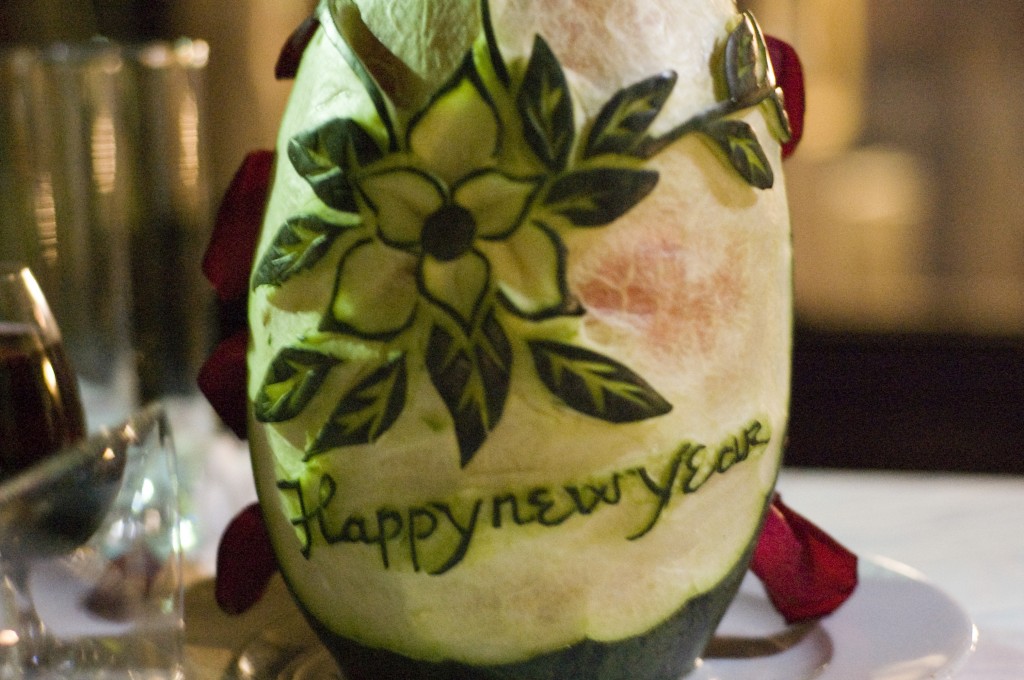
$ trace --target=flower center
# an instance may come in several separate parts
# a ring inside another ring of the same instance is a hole
[[[471,247],[475,237],[477,226],[471,213],[460,205],[450,204],[442,207],[427,217],[424,223],[421,239],[422,247],[426,253],[442,261],[451,261],[466,253]]]

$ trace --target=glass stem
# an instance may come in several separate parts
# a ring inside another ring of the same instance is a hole
[[[20,560],[4,563],[4,586],[13,601],[17,619],[18,648],[22,666],[26,668],[37,667],[45,665],[48,648],[48,633],[37,611],[29,582],[29,563]]]

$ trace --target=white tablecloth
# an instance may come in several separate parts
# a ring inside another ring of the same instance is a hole
[[[787,504],[808,517],[854,551],[863,555],[880,555],[900,561],[924,573],[932,583],[956,600],[973,618],[979,630],[978,647],[955,678],[959,680],[1021,680],[1024,676],[1024,478],[882,472],[843,472],[812,470],[785,470],[777,487]]]

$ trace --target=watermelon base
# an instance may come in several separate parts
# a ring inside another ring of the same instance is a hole
[[[545,654],[525,661],[495,666],[473,666],[453,661],[431,662],[413,659],[391,651],[372,648],[333,633],[307,614],[311,625],[342,671],[346,680],[565,680],[678,680],[693,670],[696,661],[706,647],[735,595],[747,570],[751,553],[750,550],[716,587],[686,603],[679,611],[654,628],[638,636],[611,643],[586,640],[559,651]]]

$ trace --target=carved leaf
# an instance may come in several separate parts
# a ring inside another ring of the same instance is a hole
[[[552,170],[561,170],[565,168],[575,140],[575,125],[571,95],[564,73],[557,59],[546,42],[539,35],[535,40],[533,49],[517,100],[517,104],[523,123],[526,140],[537,155]]]
[[[312,215],[304,215],[290,218],[279,231],[271,245],[256,268],[252,287],[263,285],[279,286],[300,273],[310,269],[326,255],[330,248],[344,228]]]
[[[254,415],[259,422],[281,422],[289,420],[299,414],[317,393],[330,370],[340,362],[337,358],[307,349],[290,347],[281,351],[271,364],[254,402]]]
[[[725,73],[730,99],[736,102],[744,102],[761,88],[764,82],[766,58],[760,49],[757,38],[757,32],[749,16],[744,14],[743,19],[730,35],[727,41],[725,51]]]
[[[297,172],[309,183],[318,197],[331,208],[344,212],[358,212],[354,191],[347,172],[355,167],[364,166],[382,157],[382,152],[370,134],[353,120],[337,118],[311,130],[298,134],[289,141],[288,156]]]
[[[709,122],[701,130],[717,149],[723,153],[729,162],[749,184],[759,189],[768,189],[774,185],[774,174],[770,163],[752,128],[746,122],[730,119],[722,119]]]
[[[459,449],[461,466],[465,467],[473,458],[501,417],[509,391],[512,351],[506,335],[491,310],[484,319],[479,331],[469,338],[454,336],[441,326],[435,326],[429,340],[426,353],[427,368],[432,381],[452,417]]]
[[[656,186],[659,176],[656,171],[624,168],[600,167],[567,173],[554,182],[544,199],[545,207],[563,216],[578,226],[600,226],[608,224],[624,214],[647,196]]]
[[[364,379],[345,395],[306,453],[307,459],[336,448],[371,443],[391,428],[405,406],[407,386],[407,372],[405,356],[398,359],[385,363]]]
[[[572,345],[549,341],[531,341],[529,345],[538,374],[549,390],[576,411],[613,423],[635,422],[665,414],[671,410],[671,405],[644,380],[628,368],[600,354]]]
[[[617,92],[602,109],[598,115],[588,137],[583,156],[587,158],[608,153],[631,155],[644,138],[645,133],[662,108],[675,85],[678,76],[673,72],[667,71],[643,80]]]

